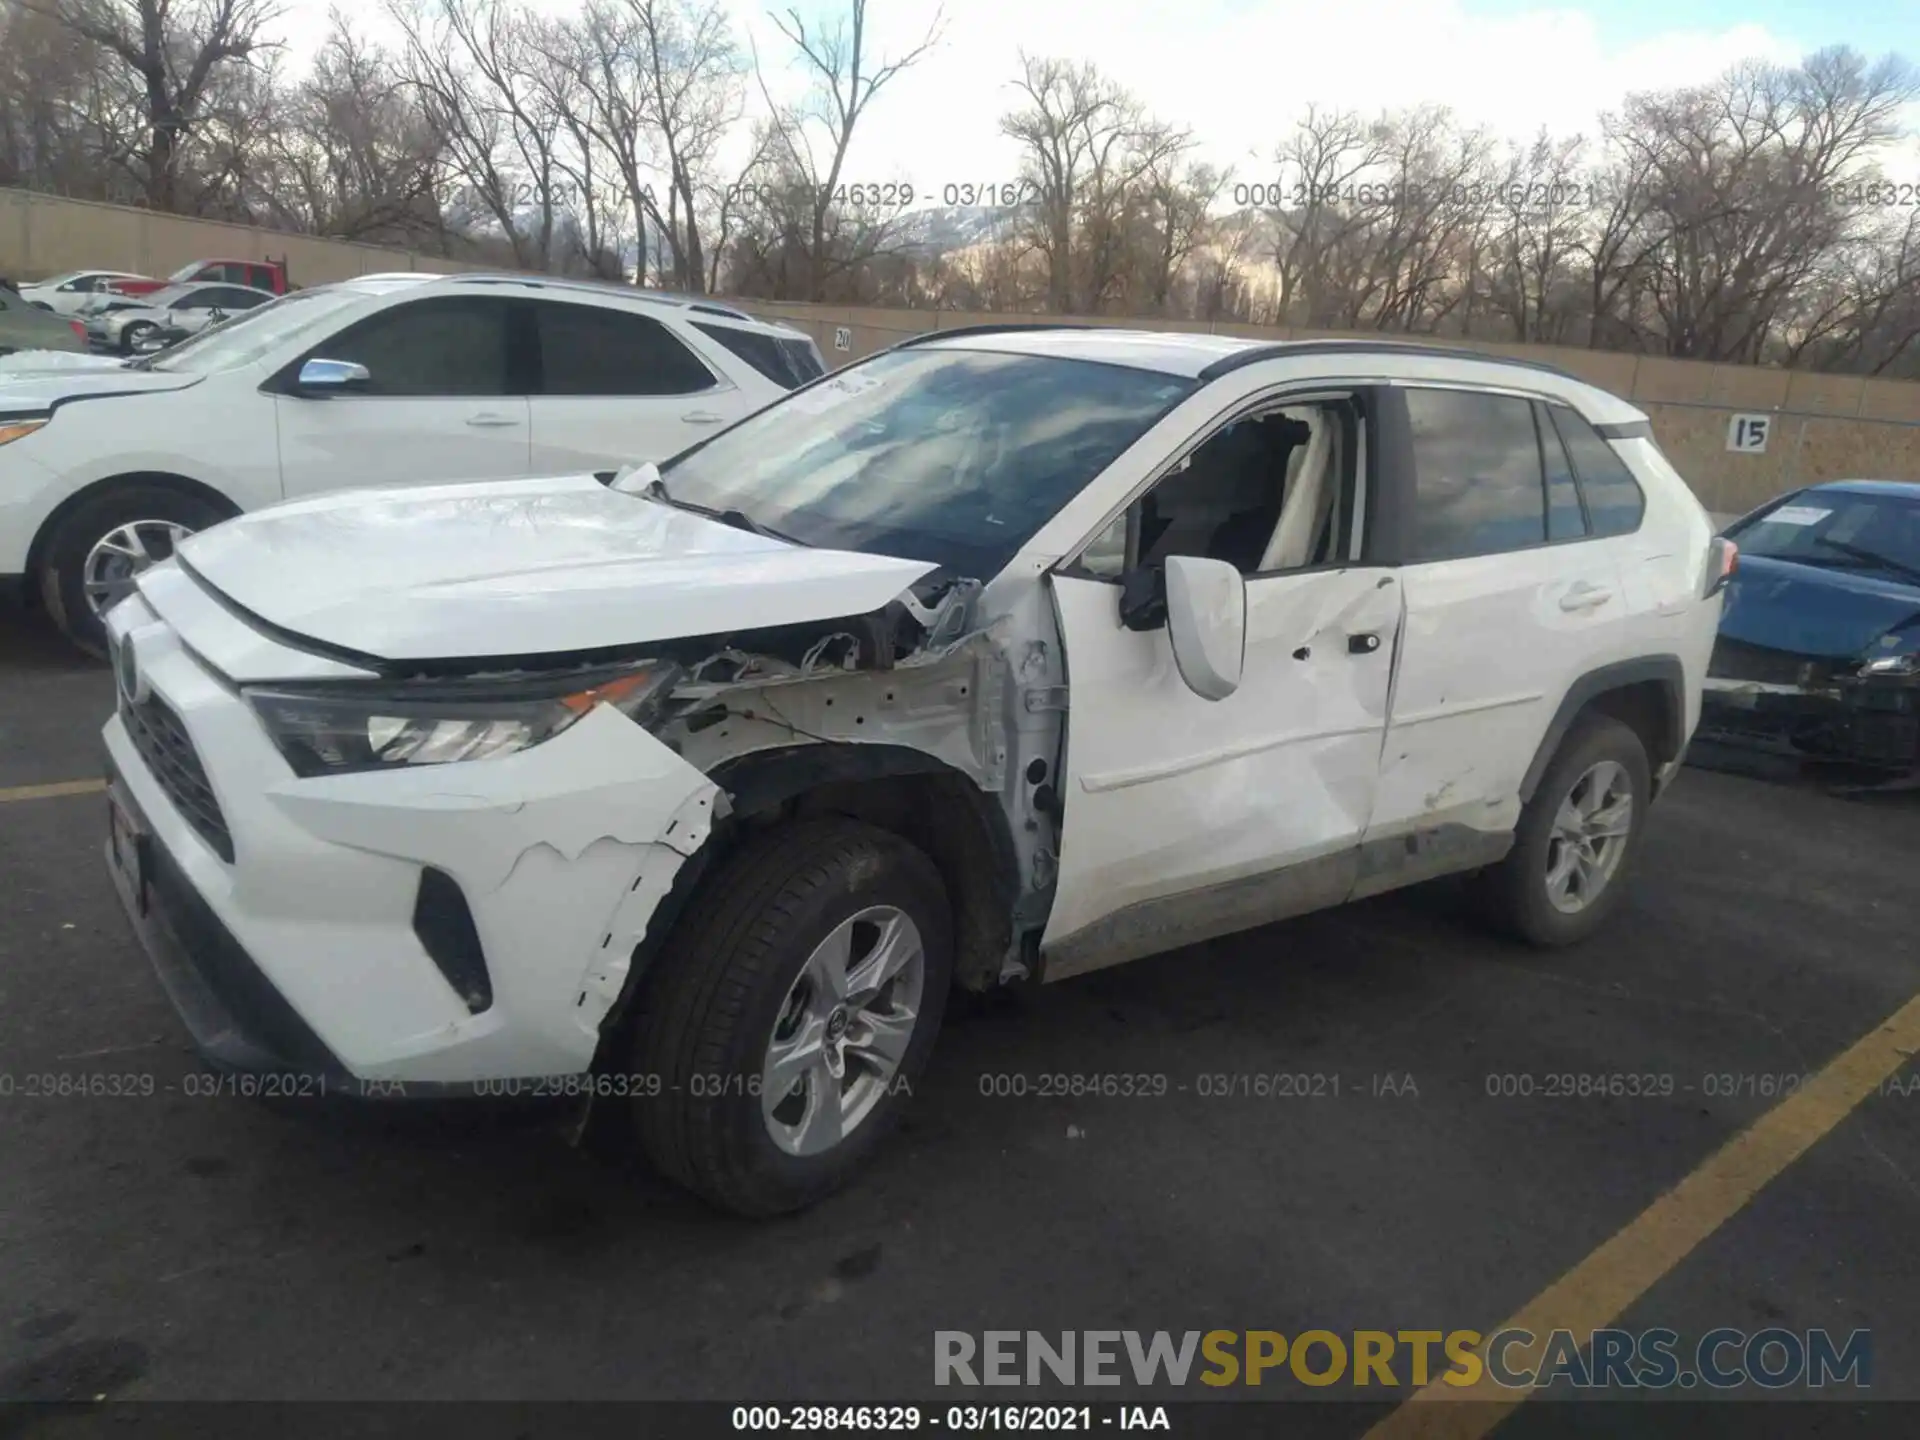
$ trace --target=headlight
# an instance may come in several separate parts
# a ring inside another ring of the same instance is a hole
[[[0,421],[0,445],[5,445],[36,431],[48,423],[45,417],[25,420],[14,420]]]
[[[1877,657],[1866,661],[1861,667],[1860,674],[1870,676],[1910,676],[1920,672],[1920,658],[1911,653]]]
[[[305,776],[497,758],[522,751],[560,734],[600,704],[610,704],[641,724],[650,722],[681,672],[665,661],[526,681],[430,681],[389,684],[340,683],[308,687],[244,687],[242,692],[293,769]]]

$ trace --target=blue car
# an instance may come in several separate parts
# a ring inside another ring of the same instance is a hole
[[[1816,485],[1780,497],[1739,520],[1722,532],[1739,547],[1705,689],[1698,739],[1811,761],[1840,763],[1878,773],[1884,781],[1920,778],[1920,484],[1851,479]]]

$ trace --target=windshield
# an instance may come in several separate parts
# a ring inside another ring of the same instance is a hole
[[[1900,496],[1831,491],[1802,493],[1755,520],[1730,532],[1744,555],[1860,572],[1911,583],[1920,582],[1920,501]]]
[[[179,343],[149,362],[152,369],[168,372],[206,374],[234,369],[254,362],[279,347],[326,326],[339,312],[364,298],[351,290],[313,289],[290,294],[234,316],[225,323]]]
[[[136,298],[143,304],[155,308],[169,308],[180,300],[193,293],[193,287],[170,285]]]
[[[207,262],[201,261],[195,261],[184,266],[168,277],[170,282],[176,284],[189,281],[196,277],[201,270],[205,268]]]
[[[887,554],[933,562],[951,573],[985,579],[997,573],[1044,523],[1171,407],[1192,392],[1196,382],[1155,372],[1076,360],[944,349],[913,349],[880,355],[780,401],[661,467],[672,499],[715,510],[739,510],[758,524],[812,546]]]

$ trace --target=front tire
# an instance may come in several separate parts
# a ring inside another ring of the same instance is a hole
[[[85,500],[60,519],[46,544],[38,575],[41,599],[49,619],[73,645],[100,659],[106,655],[106,636],[101,614],[131,589],[137,576],[152,564],[170,557],[177,542],[228,517],[227,512],[209,501],[160,484],[133,482],[112,486]]]
[[[1509,855],[1481,877],[1483,908],[1495,926],[1536,946],[1551,948],[1574,944],[1599,930],[1619,905],[1651,799],[1650,765],[1644,744],[1632,728],[1611,716],[1589,712],[1574,723],[1523,811]]]
[[[942,1019],[952,971],[950,904],[939,873],[923,852],[891,833],[851,819],[831,818],[786,825],[750,841],[727,861],[668,941],[648,979],[634,1033],[632,1068],[657,1092],[636,1099],[634,1113],[640,1147],[662,1174],[726,1211],[758,1218],[802,1209],[844,1185],[885,1139],[921,1078]]]
[[[133,322],[126,326],[120,338],[120,351],[126,355],[136,354],[138,344],[142,338],[156,331],[157,326],[149,322]]]

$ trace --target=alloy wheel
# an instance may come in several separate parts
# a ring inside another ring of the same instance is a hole
[[[839,924],[810,954],[784,1000],[765,1053],[760,1092],[764,1119],[772,1139],[786,1154],[815,1156],[833,1149],[869,1117],[898,1074],[920,1018],[925,978],[925,946],[918,928],[905,912],[889,905],[867,908]]]
[[[131,591],[140,573],[173,555],[179,543],[194,533],[191,527],[170,520],[150,519],[127,522],[115,528],[92,546],[83,566],[83,585],[88,604],[95,615],[100,615]]]
[[[1623,765],[1605,759],[1591,766],[1577,778],[1558,807],[1549,833],[1546,884],[1549,900],[1561,913],[1578,914],[1597,899],[1619,868],[1632,829],[1634,801],[1631,777]]]

